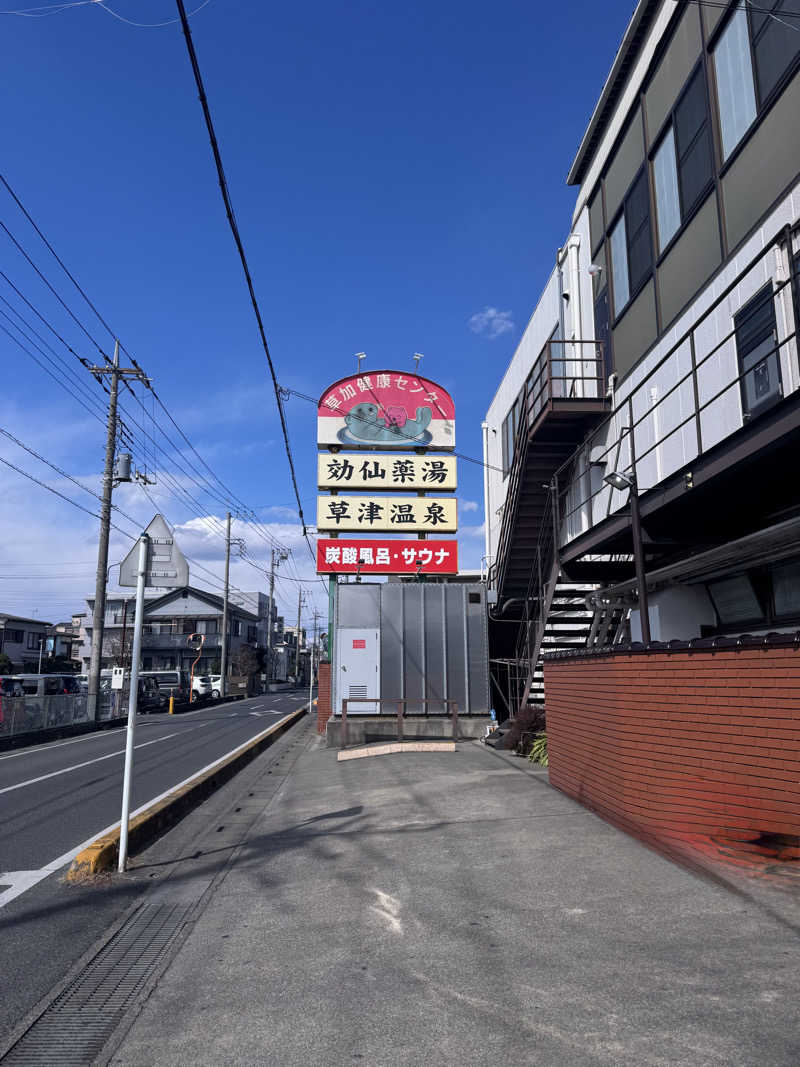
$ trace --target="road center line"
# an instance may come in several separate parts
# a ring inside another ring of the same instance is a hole
[[[0,795],[82,768],[117,756],[124,755],[125,749],[124,749],[68,767],[10,786],[0,789]],[[134,746],[137,750],[189,732],[202,727],[198,726],[188,731],[180,731]]]

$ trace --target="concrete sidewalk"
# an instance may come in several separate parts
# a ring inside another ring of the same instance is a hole
[[[469,741],[452,754],[411,754],[339,763],[308,726],[306,744],[278,791],[249,786],[251,830],[212,885],[205,855],[184,863],[175,890],[191,899],[193,870],[205,902],[194,926],[110,1062],[118,1065],[235,1064],[315,1067],[319,1065],[499,1065],[713,1067],[795,1067],[799,1062],[800,919],[795,899],[775,896],[775,907],[697,877],[653,853],[549,787],[546,772]],[[155,891],[170,896],[170,878]]]

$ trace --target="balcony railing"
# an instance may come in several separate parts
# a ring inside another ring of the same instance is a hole
[[[526,382],[526,409],[528,431],[532,430],[543,413],[556,410],[560,402],[582,401],[586,400],[603,401],[606,391],[606,378],[602,342],[595,340],[555,340],[547,342],[534,364]]]
[[[189,648],[187,639],[189,635],[183,634],[159,633],[149,633],[145,631],[142,636],[142,647],[147,650],[164,649],[176,650]],[[204,651],[210,648],[221,648],[221,634],[210,634],[205,636],[203,647]]]
[[[631,470],[642,495],[682,469],[800,387],[797,334],[800,317],[800,272],[787,264],[792,255],[792,229],[786,226],[735,276],[688,329],[659,357],[630,378],[636,382],[623,391],[614,409],[556,472],[567,491],[557,503],[561,545],[568,543],[627,505],[627,490],[621,491],[604,482],[602,473]],[[739,359],[734,314],[744,300],[766,284],[771,284],[775,323],[772,344],[747,366]]]

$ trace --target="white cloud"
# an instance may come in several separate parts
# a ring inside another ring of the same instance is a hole
[[[461,511],[467,513],[472,512],[476,512],[479,510],[479,506],[477,502],[469,500],[462,500],[459,501],[459,506]]]
[[[491,339],[513,330],[515,325],[512,319],[510,310],[500,311],[496,307],[487,306],[480,312],[473,314],[468,321],[469,329],[476,334],[484,335]]]

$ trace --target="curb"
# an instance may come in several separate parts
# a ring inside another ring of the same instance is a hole
[[[375,756],[400,753],[437,752],[456,752],[455,741],[411,741],[409,742],[397,742],[373,745],[346,750],[339,751],[337,755],[337,762],[359,759]]]
[[[291,726],[308,712],[306,704],[279,722],[274,724],[210,766],[188,782],[131,819],[129,825],[128,847],[130,853],[148,843],[179,821],[186,813],[205,799]],[[119,857],[120,826],[96,839],[75,857],[66,875],[66,881],[74,883],[84,881],[101,872],[115,868]]]

